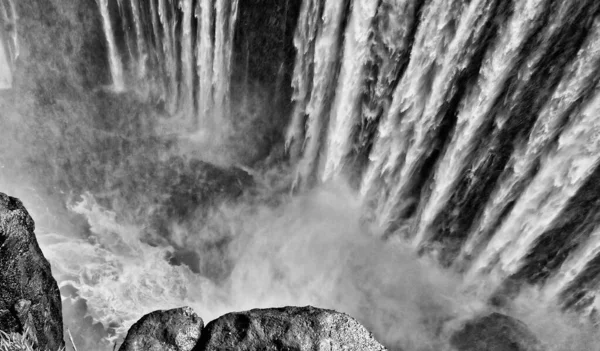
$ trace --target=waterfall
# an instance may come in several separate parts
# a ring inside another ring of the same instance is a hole
[[[137,50],[138,54],[137,62],[138,70],[138,79],[144,79],[146,76],[148,55],[147,50],[146,44],[144,40],[144,36],[140,14],[140,9],[138,0],[131,0],[131,5],[135,28]]]
[[[14,0],[6,0],[1,2],[1,11],[2,19],[1,23],[5,26],[2,30],[3,36],[7,36],[2,41],[8,42],[6,51],[10,61],[14,62],[19,56],[20,50],[19,43],[18,20],[19,18]]]
[[[108,45],[109,64],[112,78],[113,89],[118,92],[122,91],[125,89],[123,73],[122,61],[116,46],[112,23],[109,12],[108,3],[109,0],[98,0],[105,34]]]
[[[320,149],[322,131],[327,124],[327,116],[330,106],[335,76],[337,69],[337,60],[339,49],[339,45],[342,35],[341,26],[345,13],[346,1],[327,1],[322,14],[323,20],[322,26],[316,37],[314,59],[314,79],[310,99],[306,107],[307,121],[305,140],[305,153],[299,171],[302,177],[307,179],[313,171],[317,161],[317,155]]]
[[[16,10],[13,2],[11,0],[8,4],[4,1],[0,1],[0,84],[0,90],[12,88],[13,82],[13,65],[18,55],[19,45],[18,47],[17,19]]]
[[[421,246],[428,235],[426,232],[434,219],[438,214],[455,186],[462,166],[474,148],[480,130],[499,95],[502,87],[508,78],[529,33],[535,26],[544,9],[544,0],[531,0],[519,4],[514,12],[519,14],[514,16],[507,25],[505,31],[499,34],[498,43],[486,55],[483,66],[480,72],[480,78],[476,83],[479,88],[466,98],[461,109],[458,114],[456,130],[445,154],[439,162],[439,168],[436,172],[435,186],[424,210],[415,239],[415,245]],[[491,13],[485,6],[490,6],[483,1],[475,1],[470,4],[469,14],[474,17]],[[470,21],[467,16],[467,21],[461,22],[461,30],[473,30],[475,23],[484,24],[488,21]],[[458,43],[457,47],[464,47],[465,43]]]
[[[0,121],[0,179],[7,188],[27,193],[39,233],[63,294],[67,327],[84,321],[80,332],[115,339],[150,309],[191,305],[207,320],[233,310],[276,305],[319,305],[355,315],[392,349],[441,350],[468,318],[495,310],[520,319],[548,340],[586,338],[582,330],[547,337],[572,319],[599,321],[600,307],[600,0],[147,0],[100,0],[90,9],[83,2],[63,0],[0,0]],[[93,86],[100,73],[110,86],[109,92]],[[551,349],[588,350],[584,348],[549,343]],[[94,56],[95,50],[103,51],[103,61]]]
[[[212,92],[212,75],[213,57],[212,53],[214,52],[213,45],[213,41],[211,35],[211,25],[213,21],[214,13],[214,8],[211,0],[200,0],[200,21],[198,37],[197,52],[198,61],[197,63],[198,75],[200,84],[198,98],[198,105],[200,122],[204,121],[204,126],[212,120],[211,112],[213,107]]]
[[[510,1],[487,0],[371,1],[352,0],[348,6],[341,2],[305,0],[302,5],[294,42],[297,53],[292,82],[294,107],[286,133],[286,147],[292,161],[297,163],[298,183],[358,176],[358,187],[367,204],[368,217],[388,236],[396,235],[411,242],[416,252],[435,256],[444,265],[465,273],[472,283],[481,281],[481,274],[492,274],[484,279],[499,288],[507,278],[545,285],[545,294],[559,300],[582,290],[597,291],[597,263],[600,258],[596,219],[597,205],[592,194],[600,171],[600,126],[597,119],[600,64],[600,31],[598,19],[600,6],[592,1],[573,2],[544,0]],[[536,272],[540,265],[548,267],[543,273]]]
[[[482,217],[473,233],[462,249],[461,260],[467,256],[471,256],[491,230],[501,215],[511,202],[514,202],[522,190],[529,182],[534,168],[542,156],[543,152],[547,152],[553,141],[561,132],[563,127],[581,100],[587,97],[594,89],[600,79],[598,69],[600,64],[600,23],[597,19],[592,32],[589,36],[587,42],[577,55],[577,59],[570,65],[552,96],[541,111],[527,142],[517,148],[513,154],[501,182],[497,186],[492,196],[493,200],[486,204]]]
[[[4,1],[0,1],[0,90],[9,89],[13,87],[13,75],[14,65],[19,55],[18,22],[18,17],[14,0],[6,0]]]
[[[600,176],[600,152],[597,116],[600,78],[600,5],[592,0],[571,1],[432,0],[302,0],[293,41],[296,54],[292,72],[280,62],[276,86],[280,88],[286,72],[291,76],[292,95],[287,128],[282,134],[295,177],[294,187],[305,189],[334,179],[348,179],[364,199],[366,218],[379,228],[384,238],[399,237],[420,254],[433,256],[444,266],[465,274],[469,282],[477,282],[485,273],[496,291],[509,279],[539,285],[550,298],[566,301],[566,296],[598,288],[591,276],[600,257],[596,212],[600,207],[588,194]],[[107,44],[114,90],[136,90],[140,82],[156,85],[152,89],[171,115],[179,116],[196,130],[212,130],[232,123],[231,86],[238,1],[216,0],[162,0],[118,2],[118,13],[109,12],[109,0],[99,0]],[[249,72],[246,67],[241,107],[248,107]],[[112,23],[124,24],[124,38],[116,38]],[[235,48],[244,51],[245,66],[250,66],[248,42]],[[122,50],[131,50],[128,68],[122,68]],[[6,39],[0,49],[13,52]],[[566,248],[551,247],[550,242],[557,242]],[[544,273],[535,273],[538,266],[546,267]]]
[[[214,105],[213,118],[215,118],[217,123],[224,120],[230,113],[229,106],[230,81],[232,58],[231,50],[233,42],[233,36],[237,15],[237,0],[216,0],[215,7],[215,19],[216,23],[212,80]]]
[[[5,47],[4,40],[0,40],[0,90],[4,89],[8,89],[12,87],[13,81],[11,62],[9,60],[9,52]]]
[[[165,58],[164,65],[164,69],[166,76],[167,88],[166,86],[167,96],[167,104],[169,112],[174,113],[176,108],[177,90],[178,92],[177,81],[177,65],[173,48],[174,47],[171,29],[172,25],[170,20],[167,16],[167,0],[159,0],[158,11],[158,16],[162,29],[162,42],[164,58]]]
[[[120,56],[112,28],[111,19],[108,7],[109,0],[102,0],[101,8],[106,38],[109,42],[109,57],[114,81],[135,90],[149,83],[145,79],[149,72],[153,77],[151,90],[157,92],[164,101],[170,114],[182,116],[188,125],[203,128],[213,127],[229,119],[230,111],[230,81],[232,72],[233,42],[238,10],[237,1],[212,0],[151,0],[147,5],[136,0],[130,0],[130,11],[119,2],[119,14],[121,23],[133,22],[134,26],[124,26],[126,44],[129,37],[135,38],[136,56],[129,52],[136,79],[123,72]],[[124,75],[132,81],[124,83]],[[149,16],[141,16],[144,11],[148,11]],[[130,51],[132,45],[127,45]]]
[[[193,13],[192,4],[192,0],[182,0],[181,3],[183,15],[182,44],[182,57],[183,77],[184,81],[183,86],[184,97],[182,102],[185,107],[193,111],[194,107],[194,73],[195,75],[193,58],[192,27]]]
[[[294,39],[294,44],[297,52],[296,57],[296,61],[292,80],[292,84],[294,91],[292,99],[295,103],[294,111],[293,111],[290,124],[287,131],[286,140],[286,147],[294,159],[298,158],[304,137],[304,127],[303,123],[310,94],[311,76],[310,65],[313,61],[314,53],[314,43],[318,27],[318,19],[320,16],[320,8],[318,0],[308,0],[302,2],[302,6]]]
[[[370,52],[369,39],[371,35],[370,26],[374,18],[377,8],[377,3],[368,0],[354,2],[345,36],[343,56],[351,58],[343,61],[332,113],[329,125],[326,164],[323,176],[324,180],[330,178],[332,174],[338,173],[343,159],[349,152],[352,142],[352,127],[357,124],[357,119],[360,114],[362,88],[365,80],[366,65]]]

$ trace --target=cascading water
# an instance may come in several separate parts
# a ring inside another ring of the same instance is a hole
[[[103,20],[104,31],[106,35],[106,39],[108,44],[109,59],[110,69],[112,77],[112,82],[114,90],[118,92],[123,91],[124,87],[123,68],[121,58],[116,46],[113,29],[108,6],[108,0],[98,0],[98,4],[100,8],[100,12]]]
[[[68,204],[62,227],[40,219],[40,242],[63,292],[68,322],[75,329],[81,319],[95,331],[76,329],[78,341],[94,333],[92,347],[109,349],[137,318],[155,309],[191,305],[207,320],[229,311],[278,305],[315,304],[348,312],[369,327],[390,349],[432,350],[445,348],[449,330],[477,312],[500,308],[527,321],[553,349],[587,350],[572,341],[599,338],[596,329],[589,335],[582,332],[598,312],[595,297],[600,288],[600,118],[600,4],[595,0],[380,0],[247,0],[96,0],[105,58],[112,89],[83,94],[75,103],[46,93],[22,99],[34,110],[9,110],[10,122],[48,108],[48,144],[27,138],[39,155],[24,147],[34,169],[54,155],[57,161],[39,174]],[[23,35],[13,1],[0,0],[0,88],[11,88]],[[242,149],[249,148],[247,136],[254,133],[270,147],[259,159],[217,157],[219,166],[238,166],[255,186],[198,160],[230,152],[217,140],[238,127],[237,134],[226,135]],[[42,128],[30,122],[24,132],[0,134],[0,142],[16,139]],[[40,190],[31,197],[27,187],[22,196],[33,198],[32,213],[45,213]],[[65,52],[85,51],[85,39],[63,40]],[[545,312],[564,330],[556,333],[539,319]],[[86,89],[57,80],[68,94]],[[257,118],[244,118],[261,114],[260,103],[279,106]],[[568,329],[572,314],[587,323]],[[72,121],[59,120],[64,111],[75,111]],[[40,72],[35,66],[24,66],[23,72]],[[13,159],[0,152],[0,162]],[[15,185],[1,177],[0,185]],[[48,71],[61,72],[59,63]],[[286,45],[295,51],[290,60]],[[260,93],[268,98],[253,102]]]
[[[15,5],[12,0],[6,0],[4,1],[0,1],[0,25],[3,25],[0,29],[0,89],[7,89],[12,87],[13,79],[13,65],[19,55],[18,26],[18,19]]]
[[[167,92],[163,97],[170,114],[183,114],[187,126],[209,126],[227,121],[230,115],[229,102],[233,41],[233,36],[237,15],[237,1],[227,1],[159,0],[151,1],[142,9],[149,12],[150,21],[143,21],[139,0],[132,0],[119,6],[120,10],[114,14],[109,11],[109,0],[99,0],[109,52],[113,82],[118,91],[125,89],[140,90],[140,86],[147,85],[146,72],[150,71],[157,75],[157,82],[165,82],[163,87],[151,86],[150,90]],[[123,22],[132,21],[134,26],[125,27],[126,36],[135,37],[136,50],[119,50],[114,38],[113,24],[118,20]],[[131,76],[123,72],[122,63],[125,54],[130,65],[130,69],[138,74]],[[155,63],[148,59],[148,49],[155,53]]]
[[[344,30],[329,47],[332,51],[343,42],[345,49],[329,67],[340,67],[335,81],[323,92],[320,84],[327,76],[319,72],[319,55],[300,55],[296,68],[299,96],[326,97],[317,105],[326,112],[317,118],[302,99],[296,99],[297,110],[306,115],[306,133],[302,131],[298,115],[289,127],[289,142],[305,135],[298,175],[305,179],[315,171],[324,180],[348,171],[362,174],[361,191],[370,203],[375,222],[389,235],[397,234],[411,241],[417,250],[436,253],[443,264],[470,271],[468,276],[479,281],[481,272],[493,271],[489,281],[499,285],[505,278],[537,279],[523,275],[534,263],[547,247],[542,242],[554,237],[558,246],[568,240],[570,249],[558,257],[546,256],[554,268],[545,275],[553,277],[553,294],[557,295],[577,282],[577,278],[593,265],[597,244],[584,235],[575,240],[556,234],[563,215],[577,206],[576,199],[586,183],[593,181],[598,164],[596,115],[599,110],[595,100],[598,78],[599,34],[597,30],[598,5],[592,2],[578,2],[535,0],[517,2],[432,0],[418,7],[417,2],[403,1],[393,5],[406,8],[417,26],[414,33],[409,25],[394,37],[410,41],[410,57],[405,70],[399,57],[407,45],[388,51],[386,60],[375,57],[377,47],[392,40],[372,35],[379,21],[389,21],[395,14],[388,3],[352,3],[353,12],[347,15],[340,11],[336,16],[350,16]],[[364,169],[352,169],[353,148],[366,147],[358,143],[363,126],[378,123]],[[378,77],[381,69],[399,73],[396,89],[384,89],[385,97],[370,90],[373,77],[389,82]],[[376,122],[360,110],[386,99],[392,102]],[[298,34],[310,27],[318,13],[303,13]],[[300,53],[311,44],[312,36],[302,35],[296,44]],[[329,14],[315,31],[327,32],[335,21]]]

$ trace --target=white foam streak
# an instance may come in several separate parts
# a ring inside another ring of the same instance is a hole
[[[560,292],[564,291],[580,275],[592,260],[600,255],[600,228],[596,228],[586,242],[582,243],[582,247],[570,254],[569,258],[562,264],[560,268],[546,283],[543,288],[543,295],[552,302],[556,302]]]
[[[108,45],[109,63],[112,79],[113,88],[117,92],[123,91],[125,87],[124,85],[123,70],[121,59],[116,46],[114,34],[108,8],[108,0],[97,0],[100,10],[104,31]]]
[[[329,123],[326,163],[322,179],[326,181],[339,173],[345,158],[349,152],[352,142],[352,129],[358,122],[362,105],[361,98],[365,81],[365,74],[364,67],[369,59],[370,47],[371,25],[377,10],[378,2],[369,0],[358,0],[354,3],[344,41],[344,48],[342,66],[331,116]],[[309,148],[315,146],[309,144]]]
[[[183,70],[183,96],[182,105],[187,113],[189,113],[190,117],[194,117],[190,111],[194,111],[194,78],[195,74],[194,67],[193,44],[192,37],[192,25],[193,15],[192,0],[181,0],[183,16],[182,37],[182,52],[181,57]]]
[[[142,25],[140,15],[140,9],[138,0],[131,0],[131,5],[135,28],[136,36],[136,41],[138,53],[138,78],[143,79],[146,77],[148,56],[147,49],[144,39]]]
[[[571,65],[566,70],[561,81],[550,99],[541,111],[526,144],[517,147],[509,162],[509,176],[501,180],[491,197],[491,201],[487,204],[477,228],[471,235],[463,247],[461,257],[470,256],[480,244],[483,239],[480,235],[489,231],[501,215],[501,211],[516,195],[516,187],[526,180],[542,154],[561,131],[561,125],[569,116],[571,112],[596,79],[593,75],[600,63],[600,21],[596,21],[587,41],[579,52]]]
[[[176,107],[177,81],[176,74],[177,70],[177,66],[173,50],[173,39],[167,15],[167,7],[166,0],[158,0],[158,15],[162,28],[162,37],[163,51],[165,59],[164,66],[165,72],[167,76],[166,80],[167,82],[167,104],[170,112],[173,113]]]
[[[600,121],[597,117],[597,112],[600,108],[600,96],[596,96],[593,101],[586,106],[580,116],[561,134],[556,151],[543,159],[540,170],[526,190],[521,196],[513,209],[480,257],[475,261],[471,270],[471,276],[485,268],[498,258],[498,262],[493,267],[494,271],[501,276],[507,276],[515,272],[522,265],[524,257],[537,238],[546,231],[562,211],[600,161]]]
[[[444,207],[449,197],[453,191],[466,162],[479,138],[479,129],[489,117],[489,113],[497,99],[516,62],[518,55],[529,33],[534,27],[538,19],[543,13],[545,0],[531,0],[518,3],[513,16],[510,20],[496,45],[486,55],[477,85],[478,89],[473,89],[464,102],[458,116],[457,126],[446,152],[439,164],[435,173],[434,189],[423,211],[417,234],[414,240],[414,246],[420,246],[428,236],[428,229],[434,219]],[[415,145],[425,147],[419,142],[431,127],[431,124],[419,123],[417,128],[420,132]],[[410,169],[410,163],[418,159],[419,153],[410,158],[405,169]],[[463,30],[473,26],[468,20]],[[457,47],[462,47],[465,43],[458,40]],[[403,173],[403,177],[410,177],[412,173]],[[443,67],[454,67],[452,63],[448,63]],[[476,2],[470,5],[475,6]]]
[[[335,85],[336,70],[339,52],[339,43],[342,37],[342,23],[345,13],[345,1],[328,0],[325,4],[320,30],[317,36],[315,45],[313,85],[309,102],[306,111],[307,115],[305,145],[303,157],[299,166],[299,177],[307,180],[317,167],[317,157],[321,148],[321,138],[328,119],[329,108],[329,102],[332,97],[333,86]]]
[[[198,39],[200,44],[197,47],[197,55],[198,59],[197,66],[199,78],[199,94],[198,98],[199,124],[201,127],[206,126],[211,117],[211,112],[213,104],[212,97],[212,85],[213,47],[211,35],[211,31],[214,11],[211,0],[200,0],[200,18]]]
[[[9,58],[9,54],[8,50],[5,46],[4,42],[4,38],[0,34],[0,90],[4,89],[8,89],[12,88],[13,82],[12,63]]]
[[[297,158],[304,140],[304,118],[306,114],[306,107],[310,98],[311,73],[310,68],[314,55],[314,43],[317,33],[318,25],[319,0],[307,0],[302,2],[298,23],[294,37],[294,45],[297,51],[292,80],[292,86],[294,90],[292,98],[295,104],[290,123],[287,129],[286,136],[286,150],[291,151],[290,148],[294,143],[296,151],[292,152],[292,158]]]
[[[223,121],[228,111],[228,99],[226,95],[229,88],[229,77],[227,74],[230,62],[227,62],[227,44],[229,37],[228,15],[230,11],[230,1],[226,0],[216,0],[215,7],[216,12],[215,21],[215,39],[214,50],[213,71],[212,75],[213,79],[212,83],[214,91],[214,118],[218,121]]]
[[[389,110],[380,123],[373,150],[369,158],[371,162],[362,180],[361,191],[365,195],[376,189],[379,180],[391,185],[393,181],[389,174],[402,167],[407,147],[412,138],[412,122],[419,120],[423,112],[430,93],[429,75],[435,73],[435,67],[441,64],[446,50],[454,34],[446,28],[449,23],[457,18],[461,10],[462,2],[454,1],[434,0],[425,6],[421,15],[422,22],[417,32],[411,54],[411,59],[406,71],[394,93],[392,103]]]

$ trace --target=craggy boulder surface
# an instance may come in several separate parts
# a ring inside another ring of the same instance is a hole
[[[268,309],[255,309],[250,311],[227,314],[209,323],[204,330],[200,342],[193,351],[234,350],[254,350],[323,351],[352,350],[375,351],[385,350],[362,325],[348,315],[329,310],[321,309],[310,307],[291,307]]]
[[[34,233],[34,222],[20,200],[0,193],[0,331],[23,333],[27,328],[41,350],[57,350],[64,345],[63,336],[63,325],[61,311],[61,299],[57,283],[52,276],[50,264],[45,258],[36,240]]]
[[[122,351],[190,351],[195,346],[199,339],[204,325],[202,320],[190,307],[185,307],[163,311],[158,311],[152,312],[144,316],[131,327],[124,341],[119,350]]]
[[[523,322],[508,316],[498,313],[494,313],[481,317],[479,317],[471,321],[467,322],[463,328],[452,336],[451,341],[452,345],[459,351],[544,351],[542,344]]]

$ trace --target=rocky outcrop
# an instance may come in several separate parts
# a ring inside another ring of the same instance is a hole
[[[286,308],[262,309],[227,314],[209,323],[203,331],[201,339],[193,351],[238,350],[289,350],[302,351],[325,350],[329,351],[344,350],[352,350],[375,351],[385,350],[362,325],[348,315],[330,310],[319,309],[312,307],[284,307]]]
[[[203,326],[203,321],[190,307],[185,307],[163,311],[156,311],[148,314],[143,317],[131,327],[124,341],[119,350],[122,351],[189,351],[193,349],[200,337]]]
[[[454,334],[451,339],[452,345],[459,351],[543,351],[544,349],[537,337],[533,334],[523,322],[508,316],[498,313],[494,313],[474,319],[466,323],[463,328]]]
[[[10,333],[22,333],[28,329],[30,337],[40,350],[57,350],[64,345],[60,295],[57,283],[52,276],[50,264],[45,258],[36,240],[34,232],[34,222],[20,200],[0,193],[0,330]]]

